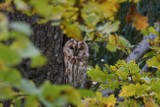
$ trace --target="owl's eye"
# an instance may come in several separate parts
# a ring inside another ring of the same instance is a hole
[[[83,46],[79,48],[79,50],[83,50],[85,48]]]
[[[73,46],[69,46],[69,48],[73,50],[74,49]]]

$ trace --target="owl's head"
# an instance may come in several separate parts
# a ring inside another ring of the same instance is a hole
[[[75,56],[80,57],[84,56],[88,57],[89,55],[88,45],[87,45],[85,41],[78,41],[74,39],[69,39],[71,40],[67,41],[63,49],[63,52],[66,53],[71,56]]]

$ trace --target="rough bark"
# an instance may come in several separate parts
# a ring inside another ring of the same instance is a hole
[[[19,66],[21,72],[24,77],[27,78],[32,79],[35,83],[38,86],[46,80],[50,80],[53,83],[57,84],[61,84],[64,72],[63,55],[63,35],[59,27],[54,27],[50,25],[50,23],[45,24],[41,25],[37,24],[36,21],[39,18],[36,16],[29,17],[19,12],[14,12],[16,13],[7,13],[8,16],[10,21],[22,21],[26,22],[30,24],[33,30],[34,34],[32,36],[31,34],[31,39],[35,45],[36,46],[40,49],[43,54],[48,58],[48,60],[47,64],[42,67],[38,68],[30,68],[30,60],[28,59],[24,59],[24,60]]]

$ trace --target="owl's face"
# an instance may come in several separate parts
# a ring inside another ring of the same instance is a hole
[[[67,41],[64,47],[64,51],[63,49],[64,53],[70,54],[68,55],[72,56],[77,57],[87,56],[88,57],[89,56],[88,51],[88,47],[86,43],[87,42],[82,41],[78,41],[74,39],[70,39],[72,40]]]

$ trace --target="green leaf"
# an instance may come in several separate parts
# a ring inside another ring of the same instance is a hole
[[[131,73],[131,74],[135,73],[139,73],[140,72],[140,68],[139,67],[135,62],[134,60],[131,60],[128,65],[129,70]]]
[[[102,12],[98,9],[96,8],[99,8],[99,4],[96,2],[88,2],[86,5],[85,3],[82,11],[83,14],[88,14],[94,12],[98,12],[96,13]]]
[[[107,89],[108,91],[108,89],[113,91],[117,88],[119,88],[120,82],[116,80],[115,81],[113,77],[112,79],[107,79],[107,83],[105,84],[103,84],[99,85],[103,88],[101,89]],[[109,76],[110,76],[110,75],[109,74]]]
[[[8,87],[3,84],[0,82],[0,99],[3,100],[8,99],[13,97],[13,95],[14,95],[12,90],[11,87]]]
[[[14,51],[9,48],[9,47],[4,45],[0,45],[0,58],[1,62],[6,64],[9,65],[13,65],[18,64],[21,60],[20,56]]]
[[[50,82],[46,81],[40,88],[41,92],[42,92],[42,96],[47,100],[51,102],[53,102],[60,94],[63,89],[62,87],[58,86],[53,86]],[[53,90],[55,91],[52,91]]]
[[[137,105],[141,105],[134,99],[125,99],[125,101],[121,102],[120,101],[117,107],[141,107],[143,105],[139,106]]]
[[[121,36],[119,36],[120,43],[126,48],[128,47],[132,47],[131,46],[130,42],[123,37]]]
[[[25,106],[28,107],[39,107],[40,105],[38,101],[38,98],[34,96],[27,96],[25,99]]]
[[[115,23],[109,22],[106,23],[102,26],[100,26],[96,29],[99,31],[104,34],[108,34],[109,35],[113,32],[117,31],[119,27],[120,22],[118,21],[113,22]]]
[[[88,77],[89,75],[92,79],[93,80],[99,82],[105,82],[107,79],[108,74],[104,72],[102,72],[100,68],[98,67],[100,66],[96,66],[96,68],[91,69],[87,71]]]
[[[156,54],[156,52],[154,51],[150,51],[146,53],[145,54],[143,57],[143,58],[152,57],[150,56],[155,56]]]
[[[111,95],[107,97],[103,97],[102,94],[103,93],[97,92],[96,93],[96,97],[97,101],[96,101],[99,106],[101,107],[107,105],[109,107],[110,107],[114,106],[116,102],[116,97],[115,99],[114,95]]]
[[[3,104],[1,102],[0,107],[3,107]]]
[[[150,27],[141,31],[144,36],[147,36],[152,33],[153,34],[157,35],[156,31],[154,27]]]
[[[34,6],[35,10],[38,14],[42,16],[47,17],[51,15],[52,7],[50,4],[51,3],[47,3],[50,1],[46,0],[48,1],[44,0],[39,0],[41,1],[35,0],[30,0],[30,4]],[[42,7],[43,7],[43,8],[42,9]]]
[[[150,67],[154,67],[158,68],[159,71],[160,69],[160,60],[159,62],[160,55],[155,55],[157,56],[153,56],[151,59],[147,60],[147,65]]]
[[[32,57],[32,59],[31,66],[34,67],[39,67],[45,64],[47,61],[46,57],[45,57],[42,55],[37,55],[39,56]]]
[[[46,102],[47,101],[48,101],[50,105],[51,103],[53,104],[57,104],[54,106],[64,106],[64,104],[67,104],[65,103],[70,102],[72,104],[76,105],[80,103],[81,99],[80,95],[77,90],[76,90],[73,88],[69,86],[61,85],[62,86],[57,85],[53,85],[48,82],[45,82],[40,89],[42,93],[42,95]]]
[[[106,47],[109,51],[114,52],[116,51],[116,46],[110,43],[109,42],[106,46]]]
[[[28,24],[24,22],[12,22],[10,25],[11,28],[18,32],[22,33],[26,35],[31,35],[33,32],[29,24]]]
[[[151,85],[151,91],[153,91],[155,93],[159,94],[160,92],[159,88],[160,86],[160,80],[156,80],[158,81],[153,81]]]
[[[116,72],[116,73],[120,79],[126,80],[128,77],[129,73],[128,69],[124,67],[120,67]]]
[[[15,86],[19,85],[21,80],[22,79],[20,74],[17,70],[13,69],[6,69],[4,70],[0,70],[0,82],[1,82]]]
[[[94,13],[89,13],[91,14],[83,15],[83,20],[84,18],[85,22],[89,27],[94,28],[96,25],[100,20],[100,16],[99,16]]]
[[[147,95],[148,89],[149,91],[150,86],[148,86],[144,84],[140,85],[142,84],[137,83],[135,86],[136,91],[135,89],[135,95],[143,97],[146,95]]]
[[[78,91],[83,99],[83,97],[94,97],[95,95],[96,94],[92,91],[91,90],[79,89]]]

